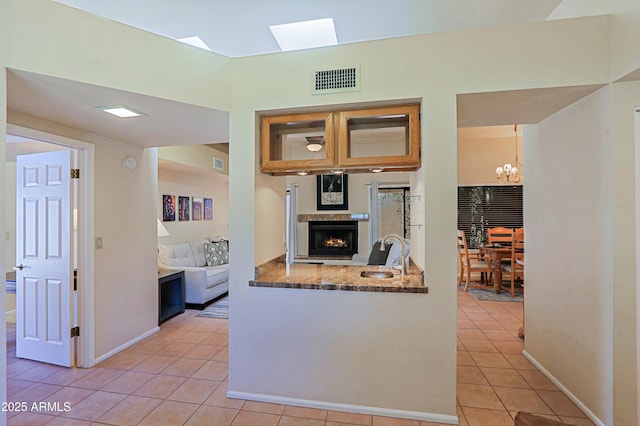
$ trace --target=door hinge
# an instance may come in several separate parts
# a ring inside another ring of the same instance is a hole
[[[76,327],[71,328],[70,333],[70,337],[79,337],[80,335],[80,329],[77,325]]]
[[[71,179],[79,179],[80,177],[80,169],[71,169]]]

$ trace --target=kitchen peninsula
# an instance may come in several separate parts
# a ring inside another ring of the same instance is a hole
[[[239,286],[231,297],[239,301],[231,312],[230,333],[235,325],[233,318],[241,310],[251,318],[251,338],[246,341],[246,350],[237,352],[248,358],[240,375],[236,376],[226,396],[233,398],[390,417],[398,417],[423,421],[444,421],[451,424],[455,419],[455,408],[424,397],[434,387],[440,386],[453,371],[439,365],[439,354],[444,350],[455,352],[455,339],[442,338],[438,335],[442,322],[430,320],[434,315],[440,315],[445,308],[428,295],[427,278],[421,267],[412,264],[404,276],[399,270],[390,266],[295,263],[287,266],[283,255],[255,266],[255,274],[249,285]],[[364,271],[369,277],[360,276]],[[393,275],[385,279],[385,273]]]
[[[248,283],[253,287],[291,288],[302,289],[352,291],[381,292],[410,293],[428,293],[428,288],[424,282],[424,275],[422,270],[414,265],[408,267],[407,274],[402,275],[400,270],[392,267],[368,265],[361,266],[343,265],[330,265],[306,263],[287,265],[282,257],[265,263],[256,268],[255,279]],[[393,276],[388,277],[382,276],[386,273]],[[361,276],[367,274],[372,276]]]

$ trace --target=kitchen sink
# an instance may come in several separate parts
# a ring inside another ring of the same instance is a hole
[[[392,278],[393,276],[393,272],[387,271],[362,271],[360,275],[361,277],[370,278],[379,278],[377,279]]]

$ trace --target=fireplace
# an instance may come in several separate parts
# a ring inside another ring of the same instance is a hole
[[[358,221],[309,221],[309,256],[352,256],[358,252],[357,242],[358,242]]]

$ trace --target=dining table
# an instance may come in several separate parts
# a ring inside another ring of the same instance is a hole
[[[502,281],[502,259],[511,259],[512,250],[511,246],[502,244],[491,244],[487,245],[479,246],[479,252],[481,256],[484,256],[487,263],[492,268],[493,282],[494,289],[496,294],[500,293]]]

